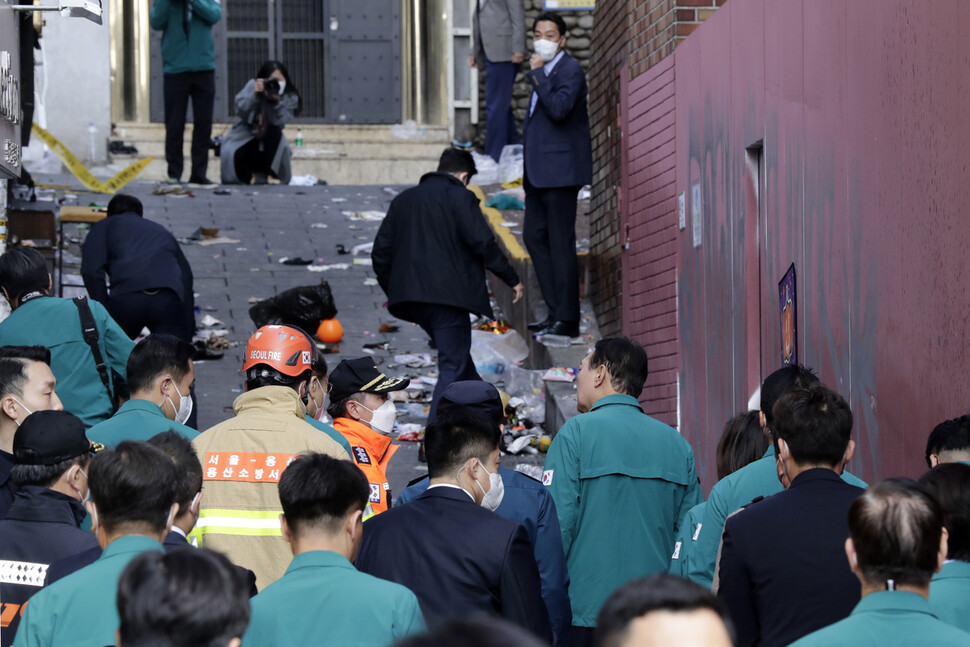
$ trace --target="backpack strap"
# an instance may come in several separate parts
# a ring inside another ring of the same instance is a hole
[[[108,392],[109,397],[113,398],[112,390],[107,367],[105,363],[98,344],[99,334],[87,297],[80,296],[72,299],[79,313],[81,327],[84,340],[90,348],[101,380]]]

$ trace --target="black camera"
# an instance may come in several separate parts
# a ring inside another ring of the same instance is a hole
[[[280,82],[274,78],[263,79],[263,93],[269,98],[279,99],[280,93]]]

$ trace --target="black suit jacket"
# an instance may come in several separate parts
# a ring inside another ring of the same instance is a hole
[[[409,503],[373,517],[364,524],[362,544],[356,560],[356,567],[365,573],[406,586],[417,596],[427,623],[432,627],[447,619],[481,613],[502,617],[530,631],[548,643],[552,638],[548,614],[542,598],[540,580],[531,544],[523,527],[475,504],[466,492],[453,488],[439,487],[430,489]]]
[[[396,317],[410,320],[405,306],[413,302],[451,306],[490,317],[493,315],[488,295],[485,270],[489,270],[512,288],[519,282],[519,277],[497,243],[482,214],[477,197],[456,178],[448,173],[433,172],[424,175],[417,186],[409,188],[393,199],[375,238],[371,258],[378,282],[388,297],[388,310]]]
[[[719,598],[728,610],[737,631],[737,647],[758,645],[766,647],[787,645],[807,634],[847,617],[860,599],[861,585],[849,568],[844,548],[848,534],[848,512],[852,503],[865,490],[845,483],[833,470],[817,468],[799,474],[788,489],[754,504],[729,518],[725,526],[719,563]]]
[[[523,147],[525,180],[534,187],[543,188],[580,186],[592,183],[591,133],[587,104],[587,85],[582,65],[565,53],[547,77],[543,68],[529,71],[527,77],[537,96],[537,103],[531,115],[527,114],[523,127],[524,136]]]
[[[48,570],[45,582],[46,586],[70,574],[95,562],[100,558],[102,550],[99,546],[80,553],[54,562]],[[170,531],[164,540],[163,545],[166,552],[179,549],[192,548],[185,537],[175,531]],[[250,599],[259,593],[256,586],[256,577],[254,572],[241,566],[234,565],[239,575],[246,584]]]

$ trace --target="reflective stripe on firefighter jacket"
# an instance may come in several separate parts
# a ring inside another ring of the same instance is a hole
[[[289,545],[283,540],[279,518],[282,511],[278,495],[278,481],[287,464],[303,452],[318,452],[343,460],[349,459],[346,452],[337,442],[304,421],[306,410],[296,391],[288,387],[264,386],[242,394],[234,402],[234,417],[209,429],[192,441],[203,467],[203,491],[199,521],[191,534],[201,546],[223,552],[235,563],[253,570],[257,577],[257,586],[260,591],[283,575],[292,557]]]

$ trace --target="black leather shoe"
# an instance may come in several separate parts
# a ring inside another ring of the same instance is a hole
[[[557,335],[569,337],[571,338],[579,336],[579,326],[578,322],[556,321],[549,326],[536,333],[539,335]]]
[[[547,318],[541,321],[537,321],[529,323],[527,327],[529,331],[538,332],[553,325],[554,321],[551,317],[547,317]]]

